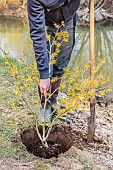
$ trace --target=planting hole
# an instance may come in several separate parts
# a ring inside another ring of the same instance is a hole
[[[34,155],[39,157],[48,159],[54,157],[59,157],[57,156],[61,153],[63,153],[70,149],[73,144],[74,140],[74,136],[72,128],[67,124],[65,123],[63,124],[59,124],[53,125],[52,129],[49,136],[47,140],[48,146],[49,147],[44,147],[41,142],[38,136],[35,128],[31,127],[26,128],[22,133],[21,136],[22,143],[25,145],[28,151],[34,154]],[[40,133],[42,133],[42,128],[40,125],[39,128]]]

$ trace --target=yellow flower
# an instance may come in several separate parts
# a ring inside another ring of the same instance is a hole
[[[18,75],[18,71],[16,67],[14,68],[12,68],[12,76],[17,76]]]
[[[24,79],[25,78],[24,75],[20,75],[22,76],[19,78]]]
[[[58,53],[56,54],[60,53],[59,47],[58,49],[57,47],[55,52]]]
[[[52,41],[53,45],[57,45],[57,41],[55,40]]]
[[[56,45],[58,48],[61,46],[61,43],[57,42]]]
[[[17,91],[16,89],[15,94],[17,97],[22,97],[22,93],[18,90]]]
[[[30,74],[28,77],[29,82],[30,81],[34,80],[33,79],[33,78]]]
[[[58,80],[58,78],[57,77],[53,77],[51,80],[51,84],[52,83]]]
[[[24,60],[22,58],[18,58],[18,62],[19,60],[21,64],[24,64]]]
[[[10,66],[11,66],[11,63],[7,60],[6,59],[5,64],[6,64]]]
[[[63,20],[61,23],[62,26],[65,26],[65,22]]]
[[[50,57],[51,58],[53,58],[57,56],[57,54],[55,52],[51,54]]]
[[[32,70],[31,74],[35,74],[39,71],[36,70]]]
[[[56,60],[52,60],[50,63],[51,65],[56,64]]]
[[[8,52],[6,53],[5,51],[5,57],[10,57],[10,53]]]
[[[51,36],[50,34],[46,34],[46,39],[49,40],[50,40]]]
[[[13,108],[15,110],[17,110],[17,106],[14,105]]]
[[[70,72],[69,68],[65,67],[63,70],[66,74],[70,74]]]
[[[22,84],[26,87],[28,87],[28,84],[25,82]]]
[[[54,24],[55,28],[60,28],[60,25],[59,25],[55,23]]]
[[[21,54],[25,55],[25,53],[22,49]]]
[[[65,88],[65,84],[63,83],[61,83],[60,86],[61,89],[64,89]]]
[[[35,99],[34,102],[35,104],[39,103],[40,100],[39,99]]]
[[[17,80],[15,83],[14,81],[14,85],[17,86],[20,84]]]

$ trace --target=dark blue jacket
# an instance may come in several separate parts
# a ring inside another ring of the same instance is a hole
[[[30,35],[32,39],[35,53],[36,60],[37,62],[37,66],[40,74],[40,78],[43,79],[48,78],[50,77],[49,70],[49,64],[47,48],[46,40],[45,25],[45,11],[50,11],[56,9],[57,9],[62,6],[68,1],[66,0],[28,0],[28,15],[30,30]],[[65,21],[72,18],[74,14],[77,10],[79,6],[80,2],[80,0],[67,0],[69,1],[67,5],[66,6],[66,12],[64,17]]]

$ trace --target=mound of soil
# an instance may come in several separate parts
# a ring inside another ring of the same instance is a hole
[[[28,151],[33,153],[34,155],[43,158],[41,157],[48,159],[54,157],[58,158],[58,154],[63,153],[70,149],[73,144],[74,140],[74,134],[72,128],[67,124],[58,124],[54,125],[48,138],[47,141],[49,147],[47,147],[47,148],[43,146],[38,136],[35,128],[33,127],[29,127],[22,132],[21,137],[22,142],[26,147]],[[42,133],[42,128],[40,125],[39,128],[40,133]]]

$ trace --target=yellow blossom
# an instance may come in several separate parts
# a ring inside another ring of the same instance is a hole
[[[18,61],[22,64],[24,64],[24,60],[22,58],[18,58]]]
[[[65,84],[63,83],[61,83],[60,86],[61,89],[64,89],[65,88]]]
[[[55,28],[58,28],[56,29],[60,28],[60,25],[59,25],[55,23],[54,24]]]
[[[50,40],[51,36],[50,34],[46,34],[46,39],[49,40]]]
[[[14,85],[17,86],[20,84],[17,80],[15,83],[14,81]]]
[[[64,26],[65,24],[64,20],[63,22],[62,20],[61,25]]]
[[[15,93],[16,96],[21,97],[22,97],[22,93],[18,90],[16,90]]]
[[[16,112],[17,109],[17,106],[14,105],[13,108]]]
[[[8,52],[6,53],[5,51],[5,57],[10,57],[10,53]]]
[[[11,66],[11,63],[7,60],[6,59],[5,64],[6,64],[10,66]]]
[[[69,68],[66,67],[62,70],[66,73],[64,74],[70,74],[70,72]]]
[[[33,81],[33,77],[30,75],[29,74],[28,79],[29,81]]]
[[[51,80],[51,84],[52,83],[58,80],[58,78],[57,77],[53,77]]]
[[[12,76],[17,76],[18,74],[18,70],[15,66],[15,68],[12,68]]]
[[[52,60],[50,63],[51,65],[56,64],[56,60]]]
[[[35,99],[34,102],[35,104],[39,102],[40,100],[39,99]]]

